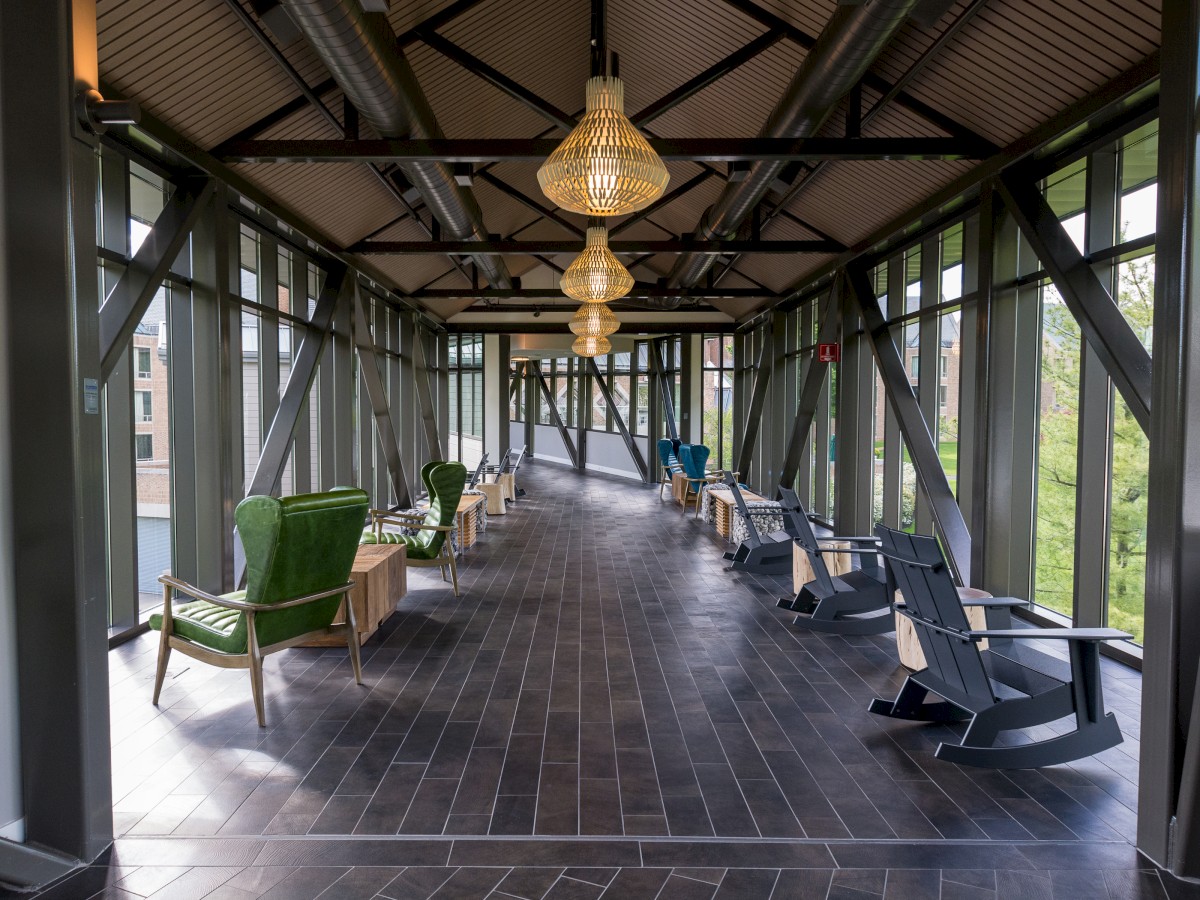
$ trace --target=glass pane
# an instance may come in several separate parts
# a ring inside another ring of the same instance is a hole
[[[1068,616],[1073,614],[1078,440],[1078,417],[1081,338],[1077,323],[1052,285],[1045,285],[1042,292],[1042,325],[1040,379],[1040,403],[1035,540],[1034,598],[1037,603]]]
[[[1081,253],[1085,252],[1086,215],[1085,211],[1086,195],[1086,159],[1082,159],[1063,168],[1046,180],[1045,195],[1048,203],[1061,220],[1064,227]]]
[[[1119,308],[1148,352],[1152,352],[1155,267],[1155,255],[1151,254],[1121,263],[1118,267],[1117,299]]]
[[[1156,227],[1157,176],[1158,158],[1158,124],[1157,120],[1140,128],[1122,139],[1120,160],[1121,176],[1118,222],[1121,242],[1154,233]]]
[[[140,617],[143,621],[151,611],[161,606],[162,590],[156,579],[164,572],[172,570],[171,529],[171,455],[169,421],[169,368],[167,336],[167,297],[165,288],[159,288],[131,340],[136,355],[145,357],[149,368],[149,379],[136,378],[132,421],[135,438],[136,486],[136,559]]]
[[[960,332],[961,310],[953,310],[941,315],[939,324],[940,336],[939,356],[937,368],[938,384],[938,426],[937,433],[939,457],[951,488],[957,497],[957,474],[958,464],[961,364],[961,336]]]
[[[1143,640],[1145,588],[1148,462],[1148,440],[1118,393],[1114,405],[1114,417],[1107,625],[1131,632],[1139,645]]]

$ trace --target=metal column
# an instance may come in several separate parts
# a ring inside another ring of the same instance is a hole
[[[1200,716],[1196,712],[1200,617],[1200,507],[1200,413],[1200,319],[1197,296],[1200,291],[1200,260],[1195,243],[1200,214],[1195,201],[1200,187],[1200,147],[1197,105],[1200,100],[1200,10],[1195,3],[1171,3],[1164,5],[1162,33],[1173,37],[1163,45],[1160,131],[1152,395],[1148,499],[1147,575],[1137,847],[1154,861],[1183,876],[1200,877]]]
[[[15,763],[19,768],[27,845],[0,841],[0,873],[6,881],[26,884],[61,874],[70,863],[52,853],[89,861],[95,859],[112,840],[102,433],[99,396],[101,376],[95,242],[96,143],[74,121],[71,100],[79,86],[98,87],[94,5],[57,2],[0,5],[0,347],[0,569],[0,612],[15,646],[16,658],[0,643],[4,706],[19,709],[19,761],[10,756],[9,740],[0,745],[6,789]],[[15,738],[5,721],[3,735]]]

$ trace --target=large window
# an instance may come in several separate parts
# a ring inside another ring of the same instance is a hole
[[[707,334],[702,339],[702,442],[709,448],[712,455],[710,465],[724,469],[733,469],[733,334]]]
[[[450,431],[448,441],[450,459],[461,461],[470,468],[477,466],[483,450],[483,337],[478,334],[450,334],[449,339],[449,411]]]

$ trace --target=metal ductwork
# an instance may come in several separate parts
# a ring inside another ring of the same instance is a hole
[[[814,136],[836,108],[839,101],[858,83],[915,7],[919,0],[868,0],[860,5],[839,5],[798,70],[759,136],[769,138],[801,138]],[[718,240],[733,237],[788,163],[762,161],[754,163],[743,181],[729,183],[696,229],[701,239]],[[672,287],[690,287],[697,284],[715,261],[712,255],[684,254],[677,259],[666,282]]]
[[[413,72],[397,43],[385,14],[364,12],[357,0],[282,0],[282,4],[328,69],[339,87],[381,137],[397,139],[440,139],[444,136]],[[489,239],[480,209],[471,191],[456,183],[451,167],[441,162],[404,162],[399,167],[419,193],[444,230],[456,240],[485,241]],[[514,282],[502,257],[495,255],[474,257],[479,270],[493,288],[511,289]]]

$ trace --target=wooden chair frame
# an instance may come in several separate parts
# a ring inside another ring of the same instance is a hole
[[[345,635],[356,683],[362,684],[361,656],[355,614],[348,592],[355,585],[352,581],[335,588],[270,604],[254,604],[222,597],[204,591],[170,575],[162,575],[158,580],[163,586],[163,605],[160,641],[152,702],[157,707],[171,651],[176,649],[188,656],[218,667],[249,669],[255,710],[259,726],[265,727],[265,704],[262,665],[265,656],[320,637]],[[198,644],[174,633],[173,592],[241,612],[246,616],[247,632],[247,652],[238,654],[225,653]],[[258,643],[255,615],[300,606],[334,596],[342,594],[345,622],[305,633],[264,647]]]
[[[415,559],[406,553],[406,566],[415,567],[437,567],[441,569],[442,580],[447,581],[445,569],[449,567],[455,597],[461,596],[457,577],[456,563],[450,539],[453,526],[430,525],[424,523],[424,514],[394,512],[370,509],[371,525],[378,543],[382,543],[383,525],[389,521],[407,528],[445,532],[446,536],[438,555],[430,560]]]

